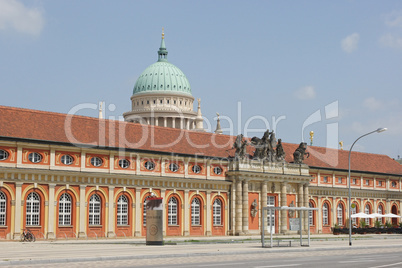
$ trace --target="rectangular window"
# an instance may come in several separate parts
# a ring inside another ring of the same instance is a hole
[[[369,186],[370,182],[369,184],[369,180],[366,180],[366,186]]]
[[[342,178],[340,177],[338,177],[338,184],[342,184]]]
[[[382,187],[380,186],[382,186],[382,181],[378,181],[378,186]]]
[[[353,180],[352,178],[352,182],[355,186],[357,184],[357,180],[354,178]]]
[[[326,183],[328,183],[328,177],[326,176],[323,177],[323,182]]]

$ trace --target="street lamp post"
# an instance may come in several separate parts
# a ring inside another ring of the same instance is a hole
[[[387,130],[387,128],[378,128],[378,129],[365,134],[356,139],[352,145],[349,151],[348,162],[348,193],[349,213],[349,246],[352,246],[352,238],[351,240],[352,234],[352,228],[351,209],[351,180],[350,176],[351,164],[350,166],[351,158],[351,152],[353,147],[358,140],[368,135],[375,133],[379,133]]]

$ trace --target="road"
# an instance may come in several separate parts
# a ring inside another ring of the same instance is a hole
[[[132,267],[143,268],[148,267],[180,268],[184,267],[199,268],[215,267],[224,268],[242,268],[246,267],[255,268],[277,268],[295,267],[300,268],[313,267],[337,268],[341,267],[366,268],[385,268],[402,267],[402,248],[380,248],[373,249],[362,249],[344,250],[322,251],[282,252],[274,252],[255,254],[222,255],[210,256],[193,256],[187,257],[165,258],[134,259],[128,260],[100,261],[59,263],[28,265],[0,266],[1,267],[54,267],[64,265],[71,267]]]

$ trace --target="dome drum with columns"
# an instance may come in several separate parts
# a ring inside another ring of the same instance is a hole
[[[193,130],[204,131],[202,122],[198,122],[203,118],[193,111],[194,96],[192,96],[190,83],[182,71],[174,65],[168,62],[167,57],[167,52],[164,40],[164,33],[162,33],[162,38],[161,45],[158,52],[158,61],[145,69],[136,82],[131,99],[132,103],[132,110],[123,114],[125,121],[134,122],[159,126],[176,128]]]

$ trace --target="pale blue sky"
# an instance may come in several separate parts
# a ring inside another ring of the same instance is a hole
[[[107,111],[106,116],[118,117],[130,109],[130,99],[135,81],[145,68],[156,61],[161,35],[161,28],[165,27],[166,45],[169,53],[168,60],[182,70],[189,79],[194,97],[201,98],[203,115],[215,126],[216,111],[222,115],[222,127],[230,127],[224,117],[230,117],[235,126],[232,134],[238,134],[238,124],[241,132],[245,133],[245,127],[264,129],[263,121],[256,119],[247,124],[247,120],[259,116],[267,119],[272,129],[273,117],[287,116],[276,125],[277,137],[286,142],[298,143],[303,139],[308,142],[310,129],[315,131],[314,145],[322,146],[333,145],[342,139],[346,150],[360,135],[380,127],[388,127],[388,132],[372,135],[361,140],[354,148],[360,151],[386,154],[394,158],[402,154],[402,93],[402,1],[171,1],[57,1],[53,0],[21,1],[0,0],[0,105],[28,108],[66,113],[78,104],[104,102],[116,106],[115,111]],[[88,109],[80,112],[85,115],[96,116],[98,112]],[[309,117],[317,111],[321,111],[321,120],[314,123],[316,117]],[[248,136],[263,135],[255,132],[247,132]],[[238,115],[239,102],[241,102],[241,121]],[[324,111],[327,105],[333,109]],[[302,137],[303,123],[306,127]]]

